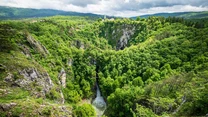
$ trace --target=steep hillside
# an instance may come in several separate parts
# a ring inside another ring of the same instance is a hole
[[[205,116],[208,112],[207,104],[208,104],[208,38],[208,21],[199,19],[197,22],[180,18],[151,17],[146,19],[139,19],[135,20],[127,19],[97,19],[89,17],[56,16],[44,18],[17,20],[10,21],[10,20],[0,22],[0,39],[1,43],[0,50],[0,115],[5,116],[67,116],[90,117],[95,116],[99,113],[91,104],[98,94],[108,104],[103,116],[115,117],[160,116]]]

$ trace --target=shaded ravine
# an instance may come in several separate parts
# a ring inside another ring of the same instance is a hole
[[[106,109],[106,101],[105,103],[103,96],[102,98],[98,83],[98,73],[97,75],[98,71],[98,67],[96,67],[96,91],[97,89],[96,93],[96,97],[93,102],[92,104],[95,109],[97,117],[98,117],[102,116],[104,112]]]

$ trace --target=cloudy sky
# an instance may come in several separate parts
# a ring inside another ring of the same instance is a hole
[[[208,0],[0,0],[0,6],[10,6],[14,7],[31,8],[36,8],[40,9],[41,8],[54,9],[68,11],[74,11],[78,12],[91,13],[115,16],[120,16],[127,17],[136,16],[140,15],[157,13],[166,12],[170,13],[173,12],[195,11],[208,11]]]

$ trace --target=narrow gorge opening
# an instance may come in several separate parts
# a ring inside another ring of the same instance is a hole
[[[104,99],[101,94],[101,92],[99,86],[98,80],[99,76],[98,75],[99,68],[96,64],[96,97],[93,102],[92,104],[95,109],[96,113],[96,114],[98,117],[102,116],[104,112],[106,109],[106,103]]]

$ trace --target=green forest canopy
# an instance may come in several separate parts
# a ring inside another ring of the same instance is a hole
[[[48,72],[55,86],[46,97],[50,102],[59,99],[60,95],[56,89],[60,88],[59,83],[58,75],[62,68],[66,70],[67,76],[66,88],[61,87],[67,104],[75,105],[73,113],[78,116],[94,116],[93,108],[88,105],[78,106],[79,102],[84,99],[90,99],[95,97],[95,91],[96,73],[99,77],[98,81],[102,94],[107,102],[107,108],[105,115],[110,117],[119,116],[123,117],[142,116],[160,116],[164,115],[183,116],[205,116],[208,112],[208,52],[208,23],[206,19],[188,20],[181,18],[170,17],[166,18],[162,17],[150,17],[146,19],[138,18],[135,20],[118,18],[109,20],[109,19],[102,20],[89,17],[61,16],[55,16],[46,18],[17,20],[11,21],[9,20],[0,22],[0,31],[1,47],[0,58],[1,68],[0,72],[2,85],[3,79],[8,71],[19,76],[16,70],[28,67],[36,67],[39,69],[43,69]],[[123,34],[123,29],[135,32],[129,36],[127,45],[121,50],[116,49]],[[33,47],[27,41],[27,36],[31,36],[36,40],[42,44],[48,50],[48,54]],[[24,46],[29,49],[30,56],[26,57],[21,54]],[[7,102],[18,99],[15,97],[7,98],[1,97],[1,102]],[[37,98],[27,93],[23,93],[20,99],[24,99],[27,95],[33,98]],[[13,56],[19,57],[18,62],[11,58]],[[9,86],[1,86],[1,88],[8,88]],[[68,65],[69,61],[72,61],[72,65]],[[47,109],[46,114],[51,113]],[[6,68],[1,67],[6,65]],[[7,112],[0,112],[5,114]]]

